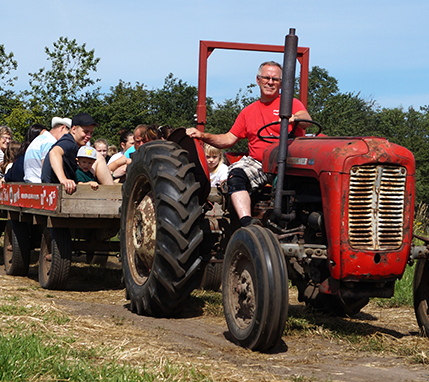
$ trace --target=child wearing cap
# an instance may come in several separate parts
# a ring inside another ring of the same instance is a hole
[[[90,171],[93,165],[97,158],[96,149],[92,147],[88,146],[83,146],[79,148],[77,155],[77,161],[78,167],[76,171],[77,183],[80,184],[89,184],[93,190],[98,190],[98,184],[93,173]]]

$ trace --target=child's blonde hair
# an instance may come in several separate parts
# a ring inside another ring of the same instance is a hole
[[[108,142],[107,140],[103,138],[100,138],[96,140],[93,145],[94,148],[97,148],[98,145],[103,144],[106,146],[106,151],[108,148]]]
[[[217,168],[223,163],[223,155],[221,149],[215,147],[210,145],[211,144],[204,143],[204,151],[206,155],[211,156],[219,156],[220,158]]]

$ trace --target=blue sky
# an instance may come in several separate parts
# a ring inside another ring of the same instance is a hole
[[[87,49],[95,49],[96,56],[102,58],[93,77],[101,78],[102,90],[107,91],[121,80],[144,83],[149,89],[161,87],[168,73],[197,87],[199,40],[208,40],[282,45],[289,28],[296,28],[300,46],[310,47],[310,67],[319,66],[328,70],[329,74],[338,79],[340,91],[358,93],[367,100],[373,99],[382,107],[413,107],[418,110],[422,106],[429,105],[429,51],[426,40],[429,35],[429,2],[425,0],[396,1],[358,0],[317,0],[305,1],[273,0],[265,2],[250,0],[219,0],[215,1],[193,0],[172,1],[168,0],[149,1],[145,0],[79,0],[75,1],[53,0],[17,0],[0,2],[1,21],[0,44],[4,45],[7,52],[13,52],[18,63],[18,82],[15,89],[20,90],[28,87],[28,73],[49,65],[43,47],[50,47],[62,36],[77,40],[79,44],[86,43]],[[278,54],[237,52],[217,50],[209,58],[207,94],[219,102],[235,96],[238,91],[254,81],[257,68],[262,61],[272,58],[282,63],[282,56]]]

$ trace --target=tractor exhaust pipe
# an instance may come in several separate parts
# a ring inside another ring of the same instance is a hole
[[[279,148],[278,159],[278,170],[274,204],[274,215],[277,220],[284,220],[289,221],[293,219],[295,213],[287,214],[282,214],[282,201],[284,193],[283,189],[286,165],[288,146],[287,148],[289,119],[292,115],[292,109],[294,93],[295,77],[296,64],[297,56],[298,38],[295,34],[295,28],[290,28],[289,33],[285,38],[284,58],[283,65],[281,93],[280,110],[279,114],[281,119]]]

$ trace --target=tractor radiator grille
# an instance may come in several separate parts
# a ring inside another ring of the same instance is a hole
[[[352,248],[367,250],[393,250],[401,247],[403,238],[403,223],[406,175],[406,169],[402,167],[379,165],[368,165],[364,166],[356,166],[351,169],[348,208],[349,230],[349,240]]]

